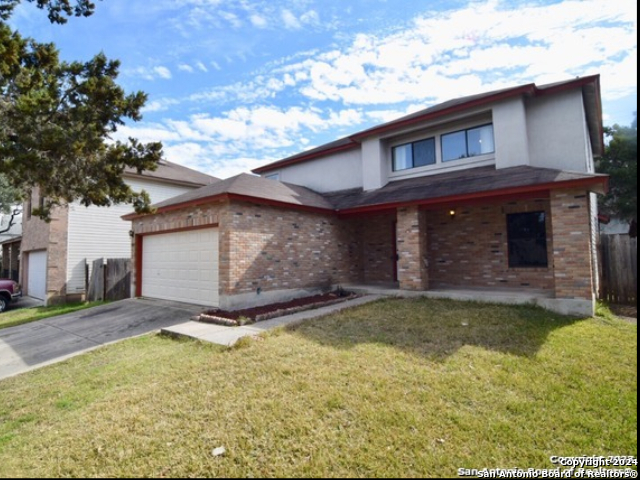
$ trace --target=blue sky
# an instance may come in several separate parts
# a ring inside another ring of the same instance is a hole
[[[541,84],[597,73],[601,75],[604,123],[629,125],[637,108],[637,8],[635,0],[540,1],[322,0],[98,0],[95,15],[89,18],[71,19],[65,26],[49,25],[45,14],[29,3],[19,6],[11,20],[12,26],[40,41],[55,41],[64,60],[87,60],[100,51],[122,62],[119,83],[126,91],[143,90],[150,96],[141,122],[124,125],[116,135],[122,139],[132,135],[143,141],[162,141],[167,159],[224,178],[449,99],[531,82]]]

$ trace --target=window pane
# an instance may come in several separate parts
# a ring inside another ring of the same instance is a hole
[[[435,139],[431,138],[413,143],[413,166],[418,167],[435,164],[436,159],[435,156]]]
[[[412,168],[412,144],[406,144],[399,146],[393,148],[393,170],[396,171],[405,169]]]
[[[468,148],[469,156],[484,154],[494,152],[493,131],[492,125],[487,125],[480,127],[467,130]]]
[[[442,161],[450,161],[467,157],[465,131],[460,131],[444,135],[441,137],[442,141]]]
[[[507,214],[507,221],[508,247],[509,261],[509,267],[545,267],[548,265],[547,256],[545,212],[533,212],[529,213]]]

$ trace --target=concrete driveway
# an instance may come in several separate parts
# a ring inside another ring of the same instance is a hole
[[[0,379],[20,373],[48,364],[63,360],[69,357],[105,344],[158,330],[162,328],[188,321],[191,317],[203,311],[206,307],[162,300],[140,299],[128,299],[26,324],[0,330]]]

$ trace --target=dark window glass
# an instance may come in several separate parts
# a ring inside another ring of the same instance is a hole
[[[413,166],[418,167],[430,165],[435,164],[436,160],[435,155],[435,139],[432,138],[413,143]]]
[[[493,126],[490,124],[481,126],[442,135],[441,139],[442,145],[442,158],[443,162],[455,160],[494,152]]]
[[[548,263],[547,255],[545,213],[544,211],[535,212],[508,214],[507,219],[508,250],[509,262],[509,267],[547,267]]]
[[[392,148],[393,160],[393,171],[397,171],[435,164],[435,138],[431,138],[415,142],[401,145]]]
[[[442,161],[449,161],[464,158],[467,156],[466,149],[466,144],[465,131],[461,131],[448,134],[442,135]]]

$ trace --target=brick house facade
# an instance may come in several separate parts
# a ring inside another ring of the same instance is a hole
[[[514,290],[538,292],[544,306],[565,313],[592,314],[595,288],[593,226],[596,193],[606,191],[607,177],[593,173],[593,155],[602,150],[601,116],[598,108],[599,82],[597,75],[546,87],[526,86],[446,103],[254,170],[263,177],[243,174],[157,204],[155,215],[127,215],[122,218],[132,221],[136,295],[163,297],[163,289],[146,287],[143,252],[149,235],[163,235],[169,242],[173,233],[215,228],[218,254],[215,264],[219,281],[215,298],[187,292],[184,300],[228,309],[265,304],[347,284],[381,284],[413,291],[471,288],[490,290]],[[480,128],[489,150],[455,160],[446,158],[445,141],[464,131],[468,143]],[[435,155],[415,167],[394,164],[397,149],[408,151],[424,138],[430,141]],[[567,119],[567,131],[555,132],[544,119],[549,116]],[[522,118],[522,136],[514,136],[514,118]],[[153,275],[172,275],[171,269],[160,270]],[[342,170],[340,180],[335,180],[335,166]],[[194,279],[203,274],[196,269],[190,274]]]

